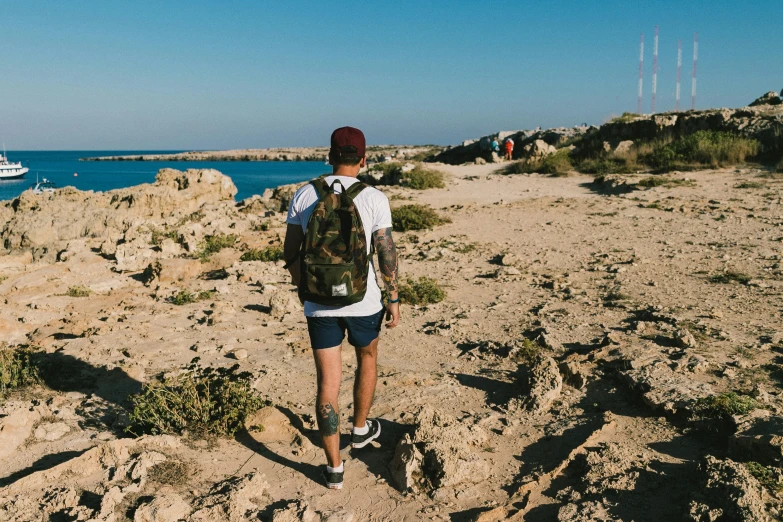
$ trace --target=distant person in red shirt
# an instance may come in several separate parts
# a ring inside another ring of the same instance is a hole
[[[514,144],[513,139],[509,138],[505,140],[505,159],[507,160],[511,160],[513,151]]]

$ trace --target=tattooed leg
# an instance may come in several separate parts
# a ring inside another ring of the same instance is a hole
[[[316,400],[316,417],[328,463],[331,467],[338,467],[341,462],[339,451],[340,444],[338,398],[342,372],[341,347],[313,350],[317,373],[318,389]]]
[[[322,436],[330,436],[338,433],[339,429],[339,416],[334,407],[328,401],[327,403],[318,405],[317,407],[318,411],[317,420],[320,432]]]

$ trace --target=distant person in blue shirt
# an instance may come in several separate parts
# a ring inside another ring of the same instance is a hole
[[[500,149],[499,147],[499,143],[497,140],[497,138],[493,138],[491,145],[491,148],[492,152],[499,153]]]

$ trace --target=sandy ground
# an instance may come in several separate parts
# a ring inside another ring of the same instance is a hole
[[[706,386],[714,392],[763,390],[767,411],[779,414],[783,315],[783,270],[780,265],[783,230],[783,180],[764,178],[754,169],[706,171],[667,176],[692,181],[688,186],[657,187],[616,195],[602,194],[586,176],[499,175],[494,165],[437,166],[450,176],[446,188],[419,192],[395,187],[387,190],[394,206],[411,202],[431,204],[452,222],[432,230],[397,234],[403,278],[434,277],[448,292],[443,303],[422,307],[404,307],[402,326],[382,333],[379,354],[379,384],[372,414],[381,418],[384,435],[376,446],[353,451],[347,447],[355,356],[344,348],[344,379],[340,402],[346,475],[343,491],[326,491],[317,476],[324,457],[318,448],[293,449],[288,442],[261,448],[245,440],[220,440],[215,446],[182,448],[180,457],[194,464],[187,483],[173,488],[188,499],[223,478],[258,471],[266,476],[270,506],[297,498],[322,513],[344,511],[357,520],[477,520],[481,512],[496,507],[519,520],[681,520],[688,511],[700,463],[706,455],[726,456],[727,438],[704,436],[678,417],[666,400],[648,396],[627,371],[644,352],[663,358],[675,379]],[[95,380],[89,393],[77,386],[44,392],[55,415],[71,429],[53,442],[32,439],[1,458],[0,486],[8,486],[120,436],[115,427],[126,395],[157,374],[185,367],[196,355],[207,365],[239,365],[257,375],[256,388],[281,408],[293,427],[317,446],[318,438],[311,419],[316,380],[303,316],[295,313],[276,321],[265,313],[261,285],[291,288],[281,264],[256,262],[259,281],[197,279],[186,285],[192,289],[218,288],[213,302],[176,306],[159,299],[133,275],[112,272],[110,262],[95,253],[51,265],[30,265],[24,256],[0,257],[1,330],[44,348],[70,372],[88,372]],[[475,451],[490,467],[486,480],[407,495],[393,483],[390,467],[398,440],[411,430],[416,411],[433,405],[465,424],[485,429],[488,437]],[[568,379],[546,410],[534,413],[509,406],[525,393],[518,362],[498,349],[542,333],[546,352],[559,363],[574,362],[580,369],[578,384]],[[678,347],[666,317],[689,328],[696,343]],[[712,282],[711,277],[729,270],[745,273],[751,279],[745,284]],[[87,299],[61,296],[73,284],[103,288]],[[220,319],[210,325],[202,319],[206,310],[218,310]],[[272,232],[284,233],[283,214],[275,215]],[[247,349],[248,357],[238,362],[230,357],[234,350]],[[750,180],[755,188],[735,188]],[[766,492],[770,506],[779,501]]]

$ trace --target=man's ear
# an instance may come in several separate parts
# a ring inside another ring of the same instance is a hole
[[[362,168],[366,167],[367,159],[366,155],[362,157],[359,164],[360,168]]]

